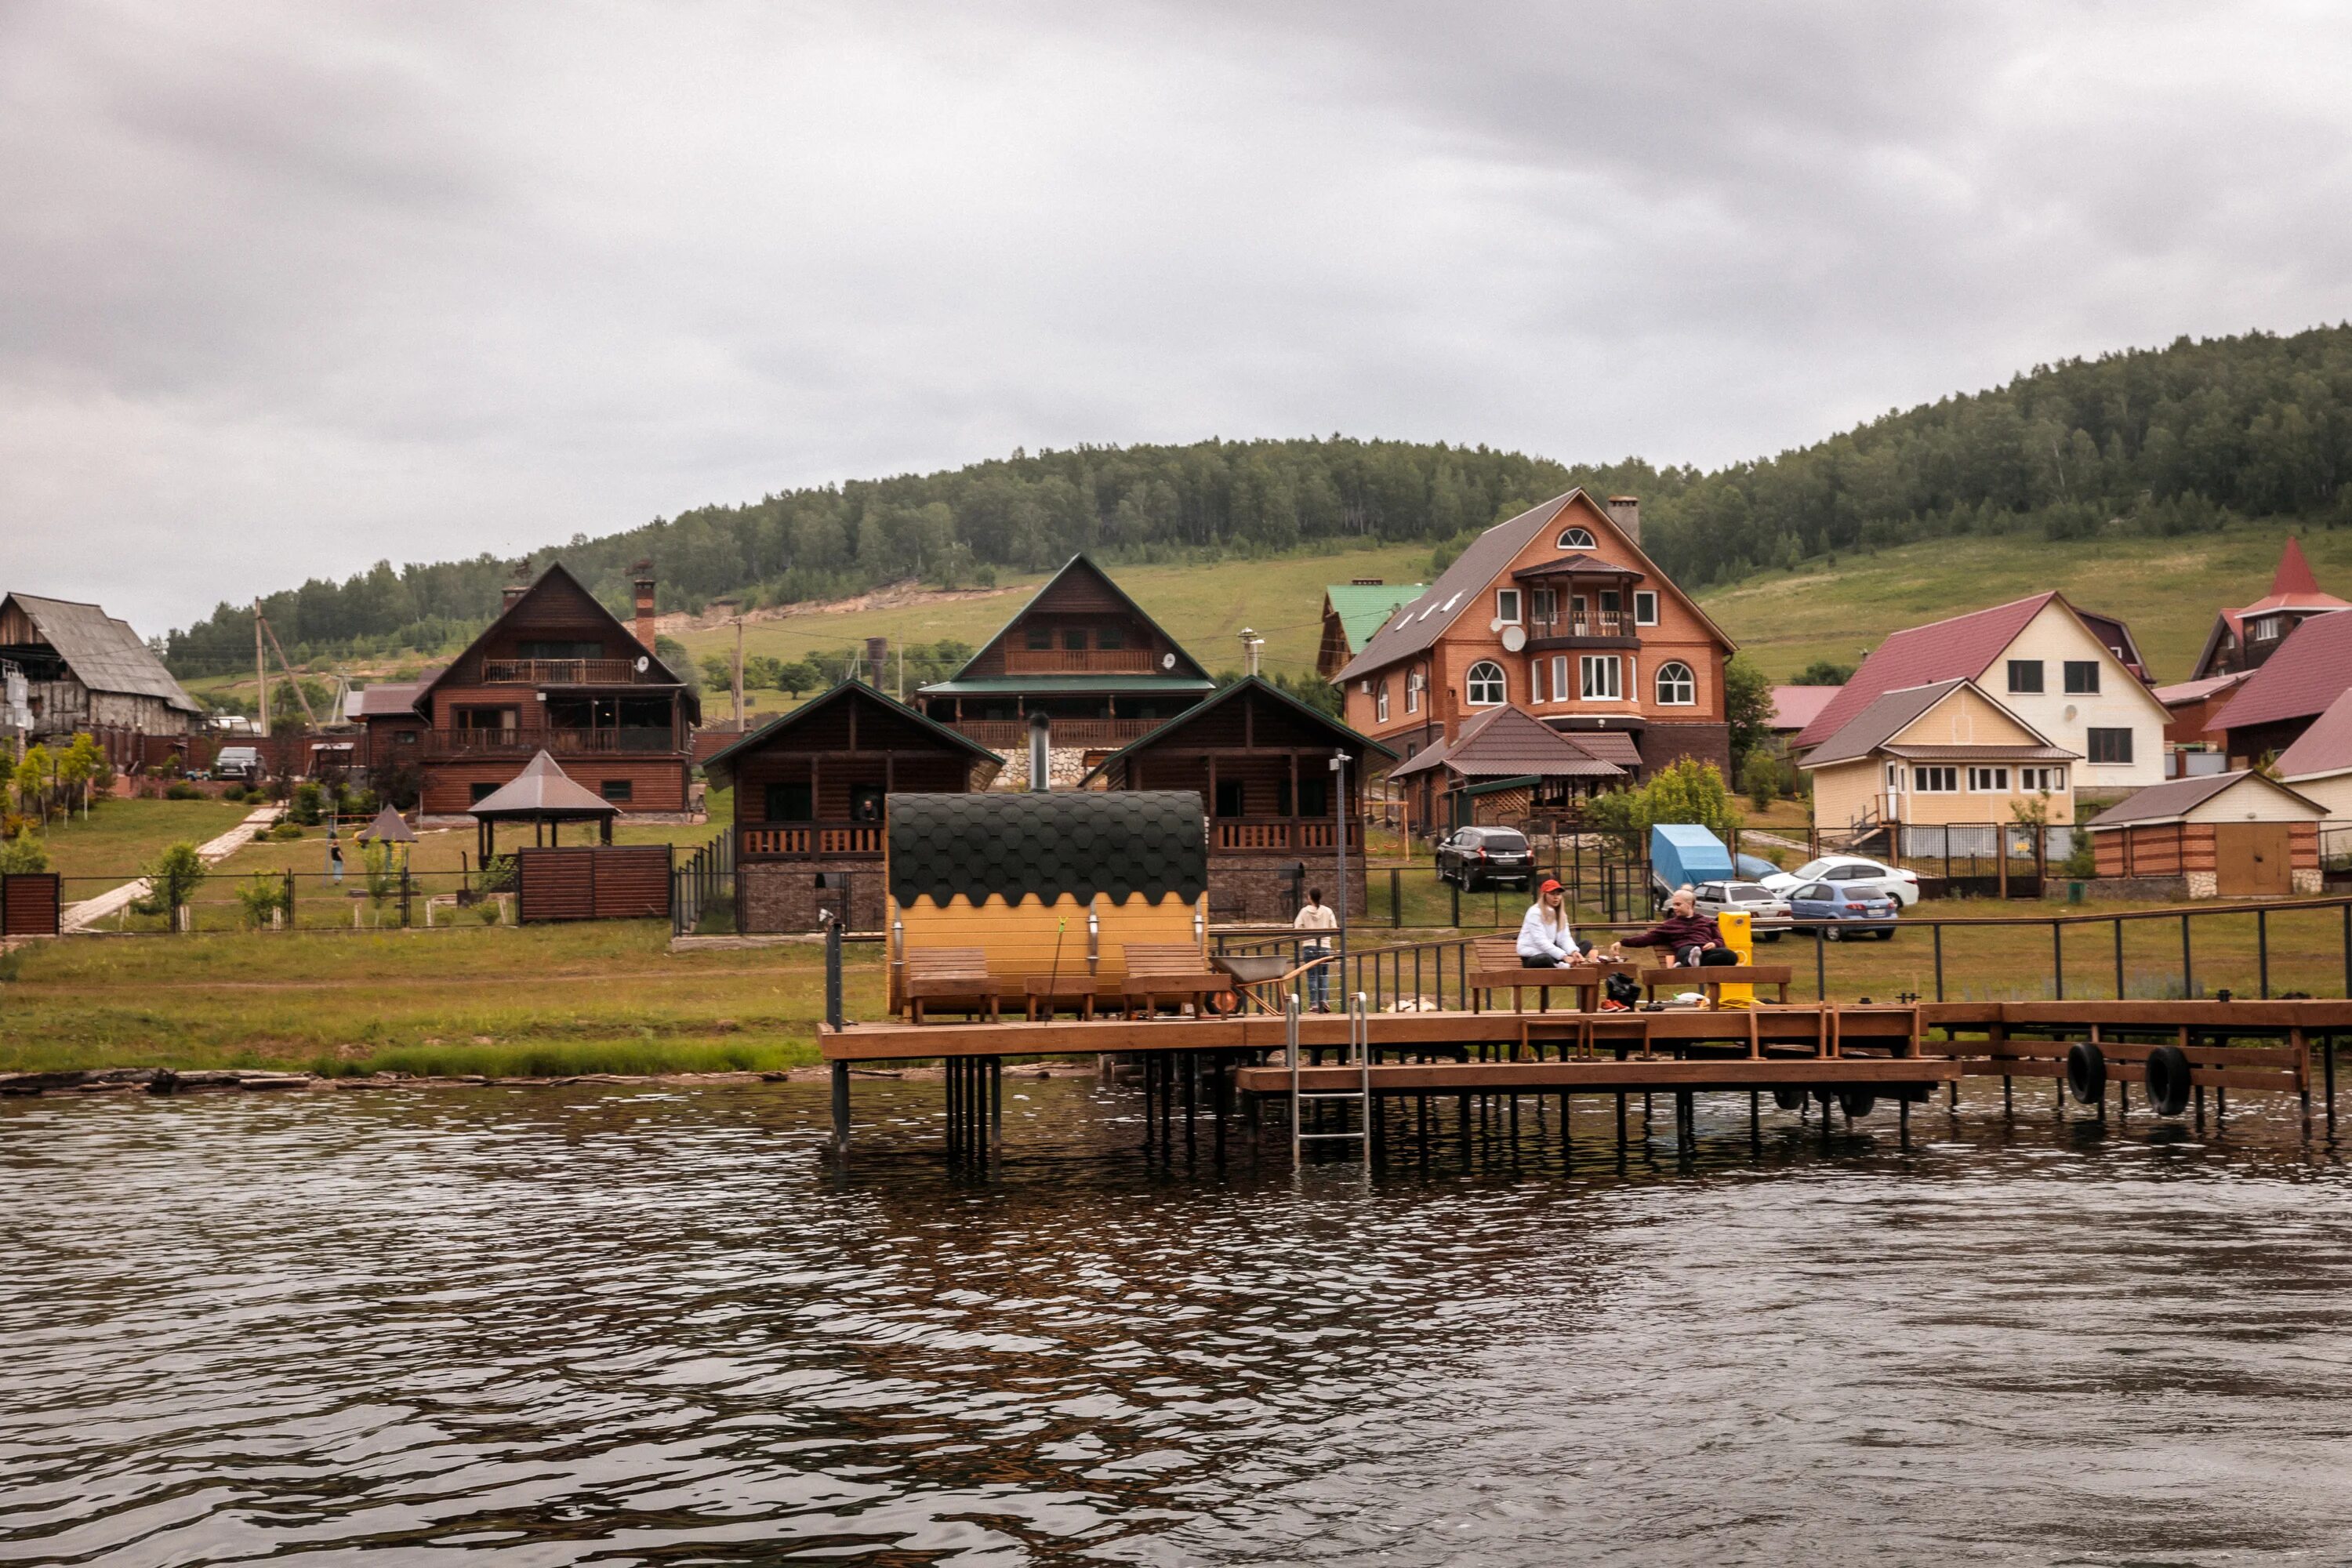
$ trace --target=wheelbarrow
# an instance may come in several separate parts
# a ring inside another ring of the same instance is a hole
[[[1234,992],[1244,1008],[1253,1003],[1260,1012],[1282,1013],[1281,995],[1292,981],[1320,964],[1337,963],[1336,955],[1297,962],[1284,955],[1246,955],[1213,954],[1211,960],[1215,967],[1234,980]]]

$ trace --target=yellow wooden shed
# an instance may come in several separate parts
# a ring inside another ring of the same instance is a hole
[[[1131,944],[1188,944],[1205,954],[1208,878],[1206,827],[1202,796],[1192,791],[1076,791],[1045,793],[897,794],[888,800],[885,874],[890,947],[889,1006],[898,1012],[908,952],[926,948],[981,949],[1000,994],[1017,997],[1028,975],[1090,976],[1106,991],[1124,978],[1123,949]]]

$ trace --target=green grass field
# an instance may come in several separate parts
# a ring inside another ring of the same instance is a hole
[[[176,801],[143,799],[99,801],[86,822],[78,815],[67,822],[51,822],[43,836],[55,872],[69,879],[110,877],[119,882],[137,874],[137,868],[163,847],[184,839],[203,843],[232,828],[252,812],[252,805],[215,800]],[[97,889],[83,885],[69,890],[68,897],[84,897]]]

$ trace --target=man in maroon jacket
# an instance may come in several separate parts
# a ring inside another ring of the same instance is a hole
[[[1695,889],[1686,884],[1670,895],[1667,915],[1645,932],[1622,939],[1618,946],[1666,948],[1666,966],[1738,965],[1738,957],[1723,946],[1721,933],[1714,919],[1696,913]]]

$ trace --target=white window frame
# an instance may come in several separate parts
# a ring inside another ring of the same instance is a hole
[[[1389,682],[1383,679],[1377,686],[1375,696],[1376,722],[1386,723],[1390,718],[1391,693]]]
[[[1520,590],[1514,588],[1501,588],[1496,591],[1496,617],[1507,624],[1520,624],[1522,602]]]
[[[1542,705],[1545,701],[1544,662],[1539,657],[1529,659],[1529,700],[1531,705]]]
[[[1659,595],[1656,590],[1637,590],[1633,593],[1634,625],[1638,626],[1656,626],[1659,623]]]
[[[1556,701],[1564,702],[1570,700],[1568,679],[1569,674],[1568,656],[1562,654],[1552,656],[1550,688],[1554,694]]]
[[[2045,791],[2054,795],[2065,793],[2067,789],[2066,769],[2062,765],[2023,767],[2019,770],[2019,787],[2021,793],[2038,793]]]
[[[1493,708],[1507,705],[1507,676],[1500,664],[1491,659],[1481,659],[1472,665],[1465,675],[1464,689],[1466,706],[1481,708]],[[1492,686],[1499,693],[1489,700],[1482,700],[1476,693],[1481,686]],[[1492,670],[1491,679],[1482,679],[1480,671]]]
[[[1684,660],[1668,660],[1658,668],[1654,679],[1658,706],[1696,706],[1696,682],[1695,670]],[[1682,679],[1675,684],[1685,694],[1678,698],[1667,695],[1670,671],[1682,671]]]
[[[1408,672],[1405,684],[1405,712],[1409,715],[1418,712],[1423,679],[1422,672],[1416,669]]]
[[[1957,768],[1951,764],[1915,764],[1912,771],[1910,794],[1958,794],[1958,775]]]
[[[1581,700],[1591,701],[1619,701],[1623,700],[1622,664],[1616,655],[1587,654],[1580,656],[1579,689]],[[1605,691],[1595,689],[1605,686]],[[1595,679],[1604,675],[1606,679]]]
[[[2007,766],[1987,765],[1970,765],[1968,770],[1968,793],[1974,795],[2011,794],[2011,771]]]
[[[1589,550],[1597,548],[1597,542],[1591,531],[1580,526],[1570,526],[1560,532],[1556,541],[1556,548]]]

